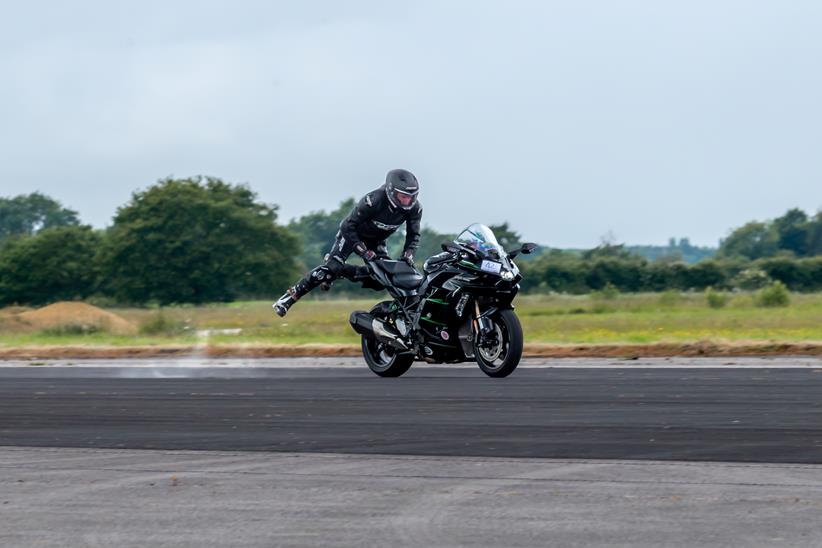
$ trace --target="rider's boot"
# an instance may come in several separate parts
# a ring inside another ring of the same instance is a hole
[[[284,317],[290,308],[299,298],[295,286],[287,290],[272,306],[279,317]]]

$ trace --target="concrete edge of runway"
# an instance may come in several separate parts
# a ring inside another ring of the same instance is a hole
[[[822,465],[760,464],[706,462],[454,457],[320,453],[253,453],[230,451],[198,451],[0,447],[0,462],[5,488],[0,500],[0,544],[22,548],[82,545],[135,547],[153,545],[184,548],[207,545],[265,547],[275,543],[292,546],[336,545],[450,546],[557,545],[573,547],[740,546],[810,546],[819,536],[818,513],[822,503]]]

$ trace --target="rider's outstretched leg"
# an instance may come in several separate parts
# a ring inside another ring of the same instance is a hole
[[[334,280],[342,275],[348,266],[345,262],[353,249],[338,233],[337,237],[330,251],[325,257],[325,263],[313,269],[303,278],[290,288],[274,303],[273,308],[279,316],[283,317],[295,302],[320,285],[324,290],[328,290]]]
[[[281,317],[285,316],[288,311],[295,302],[318,286],[330,287],[330,285],[337,276],[333,269],[327,264],[315,268],[293,286],[288,289],[273,305],[275,312]]]
[[[359,271],[357,267],[347,264],[346,261],[353,251],[353,247],[338,233],[332,248],[325,257],[325,263],[312,270],[296,284],[287,290],[273,306],[277,314],[283,318],[295,302],[318,286],[325,290],[329,289],[334,280],[341,277],[353,279]],[[365,242],[371,248],[377,248],[378,255],[387,257],[384,242]]]

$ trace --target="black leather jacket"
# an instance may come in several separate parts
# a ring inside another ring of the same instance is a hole
[[[422,212],[422,207],[418,200],[410,210],[392,207],[385,193],[384,187],[380,188],[370,192],[363,197],[348,216],[341,222],[340,231],[343,237],[353,246],[364,240],[370,243],[383,241],[396,231],[402,224],[406,223],[406,234],[404,251],[415,251],[419,244]]]

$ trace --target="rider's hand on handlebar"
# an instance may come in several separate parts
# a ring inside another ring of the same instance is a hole
[[[368,249],[364,244],[360,242],[355,246],[354,251],[359,255],[366,261],[373,261],[376,257],[376,253],[373,251]]]
[[[413,251],[409,250],[407,250],[403,252],[402,259],[404,261],[410,266],[414,267],[415,265],[414,260]]]

